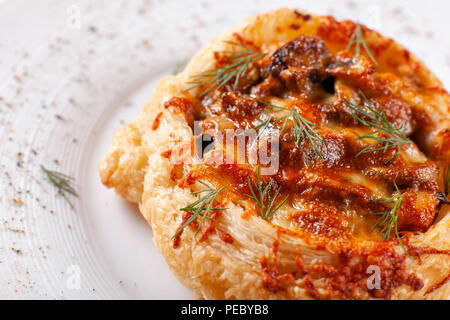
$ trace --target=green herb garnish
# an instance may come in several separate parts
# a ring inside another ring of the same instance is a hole
[[[300,140],[306,137],[310,142],[315,151],[319,156],[320,158],[324,158],[323,157],[318,147],[317,143],[323,143],[323,139],[313,128],[317,125],[304,118],[293,108],[291,108],[290,112],[285,116],[277,120],[277,122],[285,119],[281,130],[280,135],[282,134],[286,126],[288,119],[291,118],[294,124],[295,146],[299,147]]]
[[[264,189],[260,177],[260,169],[258,166],[257,178],[257,182],[255,182],[248,177],[248,184],[251,194],[252,195],[244,195],[247,197],[255,201],[260,211],[261,217],[266,220],[272,216],[275,212],[279,210],[282,205],[288,200],[288,195],[277,207],[273,208],[274,203],[281,189],[281,187],[276,191],[274,196],[271,199],[268,193],[269,189],[273,182],[273,180],[270,181]]]
[[[45,174],[49,182],[57,188],[59,194],[63,196],[72,208],[74,207],[68,197],[68,194],[74,195],[75,197],[79,197],[76,191],[71,185],[74,180],[74,178],[62,173],[46,169],[42,164],[40,167]]]
[[[226,41],[226,43],[236,46],[243,50],[218,51],[218,53],[231,54],[227,59],[231,61],[231,64],[223,67],[211,69],[201,73],[193,77],[191,81],[187,83],[192,84],[192,86],[182,91],[183,93],[204,85],[209,85],[199,96],[203,96],[213,89],[219,89],[226,85],[231,79],[235,78],[233,86],[233,90],[235,91],[241,77],[245,75],[250,65],[268,54],[255,51],[251,48],[243,44],[239,43]]]
[[[198,182],[207,188],[197,191],[191,193],[194,194],[201,194],[205,192],[209,192],[206,195],[201,197],[197,200],[185,207],[179,210],[184,211],[192,212],[192,216],[181,226],[172,238],[173,239],[177,237],[183,230],[187,226],[195,220],[200,216],[201,218],[198,228],[195,234],[195,237],[199,233],[203,224],[205,219],[212,220],[211,215],[212,211],[222,210],[226,210],[228,208],[214,208],[213,205],[216,199],[220,192],[227,188],[224,185],[221,189],[217,190],[202,181]]]
[[[379,65],[378,64],[373,54],[373,53],[367,44],[364,38],[363,32],[360,24],[358,23],[350,39],[346,49],[349,52],[353,45],[355,45],[355,55],[358,56],[360,55],[361,48],[360,50],[361,45],[363,46],[371,60],[373,61],[375,65]]]
[[[252,131],[253,130],[258,131],[257,137],[258,135],[258,137],[264,132],[271,122],[273,118],[271,115],[269,118],[263,121],[254,127],[250,129],[237,133],[236,136],[244,135]]]
[[[258,102],[264,104],[272,109],[273,110],[264,111],[270,113],[274,113],[286,110],[288,110],[284,107],[278,106],[268,102],[261,100],[255,100]]]
[[[390,239],[392,228],[399,243],[408,255],[409,255],[408,251],[404,245],[399,234],[398,229],[398,220],[401,209],[402,203],[405,195],[401,193],[396,183],[394,181],[394,185],[396,192],[396,194],[390,198],[384,199],[379,199],[371,201],[372,203],[379,202],[383,202],[393,204],[386,210],[381,212],[371,213],[371,215],[381,215],[380,219],[377,222],[372,229],[372,231],[379,227],[382,227],[381,233],[383,234],[383,241]]]
[[[356,156],[366,153],[381,151],[385,152],[390,148],[397,148],[397,152],[388,162],[392,161],[398,157],[401,151],[401,146],[403,145],[413,143],[406,136],[401,133],[402,126],[400,127],[393,126],[388,120],[384,109],[380,106],[376,109],[368,100],[361,90],[360,93],[364,100],[367,110],[358,106],[346,99],[345,100],[346,105],[353,110],[352,115],[362,124],[369,127],[377,129],[359,137],[358,139],[372,139],[376,141],[357,153]],[[388,135],[388,137],[382,137],[376,136],[381,133],[382,134]]]

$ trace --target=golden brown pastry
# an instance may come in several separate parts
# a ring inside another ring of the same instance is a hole
[[[178,279],[199,297],[207,299],[450,299],[450,221],[445,172],[450,162],[450,97],[438,79],[411,53],[395,42],[363,26],[289,9],[280,9],[252,17],[213,41],[192,59],[183,72],[162,80],[149,103],[133,122],[116,131],[109,154],[99,164],[102,182],[128,200],[139,204],[140,210],[153,229],[155,244]]]

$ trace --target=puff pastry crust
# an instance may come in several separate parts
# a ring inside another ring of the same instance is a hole
[[[331,17],[314,16],[297,10],[281,9],[251,17],[213,41],[193,57],[183,72],[163,79],[149,102],[133,122],[119,129],[114,136],[110,150],[98,166],[102,182],[130,201],[138,203],[141,212],[153,229],[155,244],[178,279],[202,299],[449,299],[450,247],[450,206],[442,202],[443,170],[450,161],[450,97],[439,80],[412,54],[400,45],[370,29],[362,27],[364,38],[376,58],[376,65],[364,49],[358,57],[347,45],[356,27],[352,21],[339,22]],[[248,164],[213,165],[176,159],[175,150],[194,143],[193,121],[197,120],[210,129],[221,130],[227,127],[247,129],[258,120],[264,106],[259,100],[292,107],[316,124],[317,131],[324,138],[323,158],[311,157],[311,145],[306,140],[298,146],[292,145],[291,136],[281,137],[279,173],[272,178],[289,199],[269,220],[262,219],[256,207],[244,194],[248,194],[247,178],[255,176],[256,166]],[[397,125],[414,143],[402,147],[399,157],[388,162],[384,151],[356,157],[355,152],[365,146],[357,134],[368,130],[356,122],[343,99],[361,102],[359,90],[364,91],[370,101],[383,106],[389,120]],[[236,88],[225,86],[202,96],[202,86],[186,92],[192,77],[225,62],[217,52],[236,49],[232,42],[244,44],[267,55],[251,66]],[[228,186],[218,200],[227,208],[216,215],[214,220],[204,224],[199,235],[195,236],[196,229],[188,225],[174,242],[174,235],[186,219],[185,213],[179,210],[198,199],[199,180],[218,188]],[[379,230],[373,230],[374,199],[392,197],[394,181],[405,195],[405,204],[397,222],[410,256],[406,255],[394,236],[384,242]],[[366,284],[370,275],[369,266],[379,266],[381,287],[369,289]]]

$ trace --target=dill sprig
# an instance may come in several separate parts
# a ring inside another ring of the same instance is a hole
[[[256,126],[251,129],[250,130],[259,130],[258,133],[258,137],[267,129],[273,118],[271,115],[270,117]],[[247,130],[243,132],[248,132],[249,130]]]
[[[180,92],[183,93],[204,85],[209,85],[199,96],[203,96],[213,89],[215,88],[219,89],[226,85],[231,79],[235,78],[233,86],[233,90],[235,91],[241,77],[245,75],[250,65],[267,55],[267,53],[258,52],[246,45],[237,42],[225,41],[227,43],[238,47],[243,50],[216,51],[219,53],[231,55],[227,58],[231,63],[231,64],[218,68],[211,69],[194,76],[188,84],[192,84],[192,86]]]
[[[381,151],[385,152],[390,148],[397,148],[397,152],[388,162],[392,161],[398,157],[401,151],[401,146],[405,144],[412,144],[411,140],[401,133],[402,126],[398,127],[391,124],[388,120],[385,111],[380,105],[378,110],[370,103],[362,91],[360,89],[360,93],[364,100],[364,104],[367,110],[359,106],[358,106],[346,99],[345,100],[346,105],[353,110],[352,115],[362,124],[369,127],[377,129],[361,136],[357,139],[372,139],[376,141],[357,153],[356,156],[366,153]],[[377,135],[380,134],[388,135],[388,137]]]
[[[381,215],[380,219],[377,222],[372,229],[372,231],[379,227],[382,227],[381,233],[383,234],[383,241],[384,241],[390,238],[392,230],[394,230],[395,235],[399,243],[408,255],[409,255],[408,251],[404,245],[399,234],[398,229],[398,220],[401,209],[402,203],[404,199],[404,194],[401,193],[396,183],[394,181],[394,185],[396,192],[391,198],[383,199],[379,199],[371,201],[372,203],[379,202],[383,202],[388,203],[393,205],[386,210],[381,212],[371,213],[371,215]]]
[[[263,121],[257,125],[251,128],[240,132],[235,135],[237,136],[244,135],[254,130],[258,132],[257,137],[258,137],[267,129],[271,122],[273,118],[271,115],[270,117]]]
[[[247,197],[255,201],[260,211],[261,217],[266,220],[270,218],[275,212],[279,210],[282,205],[288,200],[288,195],[277,207],[273,208],[274,203],[282,187],[279,187],[271,199],[268,193],[269,189],[273,182],[273,180],[270,181],[264,189],[263,187],[260,175],[260,169],[258,166],[257,178],[257,182],[253,181],[248,178],[248,184],[251,194],[252,195],[244,195]]]
[[[291,117],[294,125],[295,145],[299,147],[300,140],[306,137],[310,142],[315,151],[321,159],[323,157],[318,147],[317,143],[323,143],[323,138],[313,129],[317,125],[308,120],[303,117],[292,107],[287,115],[278,119],[276,122],[284,120],[280,135],[284,132],[287,122]]]
[[[363,46],[366,51],[368,55],[375,65],[379,65],[375,58],[373,53],[367,44],[364,38],[363,32],[360,24],[358,23],[350,39],[346,49],[349,52],[353,45],[355,45],[355,55],[358,56],[360,55],[361,48],[360,50],[361,45]]]
[[[42,164],[40,167],[45,174],[49,182],[57,188],[59,194],[63,196],[73,209],[73,205],[69,199],[67,194],[71,194],[78,198],[76,190],[71,185],[74,180],[74,178],[62,173],[46,169]]]
[[[185,211],[192,212],[192,216],[180,227],[172,238],[176,238],[183,230],[187,226],[199,217],[201,217],[195,236],[199,233],[203,224],[205,219],[212,220],[211,215],[212,211],[222,210],[226,210],[228,208],[218,208],[212,207],[219,193],[226,189],[226,185],[218,190],[217,190],[202,181],[198,182],[207,188],[197,191],[191,193],[194,194],[201,194],[207,192],[207,194],[201,197],[197,200],[185,207],[180,209],[180,211]]]
[[[450,165],[449,163],[447,167],[444,171],[444,187],[445,193],[448,197],[450,194]]]

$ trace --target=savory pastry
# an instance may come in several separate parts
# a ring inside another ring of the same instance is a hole
[[[361,25],[348,21],[339,22],[331,17],[314,16],[297,10],[281,9],[252,17],[213,41],[192,59],[183,72],[162,80],[149,103],[134,121],[117,131],[108,154],[99,165],[102,182],[128,200],[139,204],[140,210],[153,229],[155,244],[178,279],[201,299],[450,299],[450,222],[448,194],[450,186],[450,97],[439,80],[410,52],[395,42]]]

